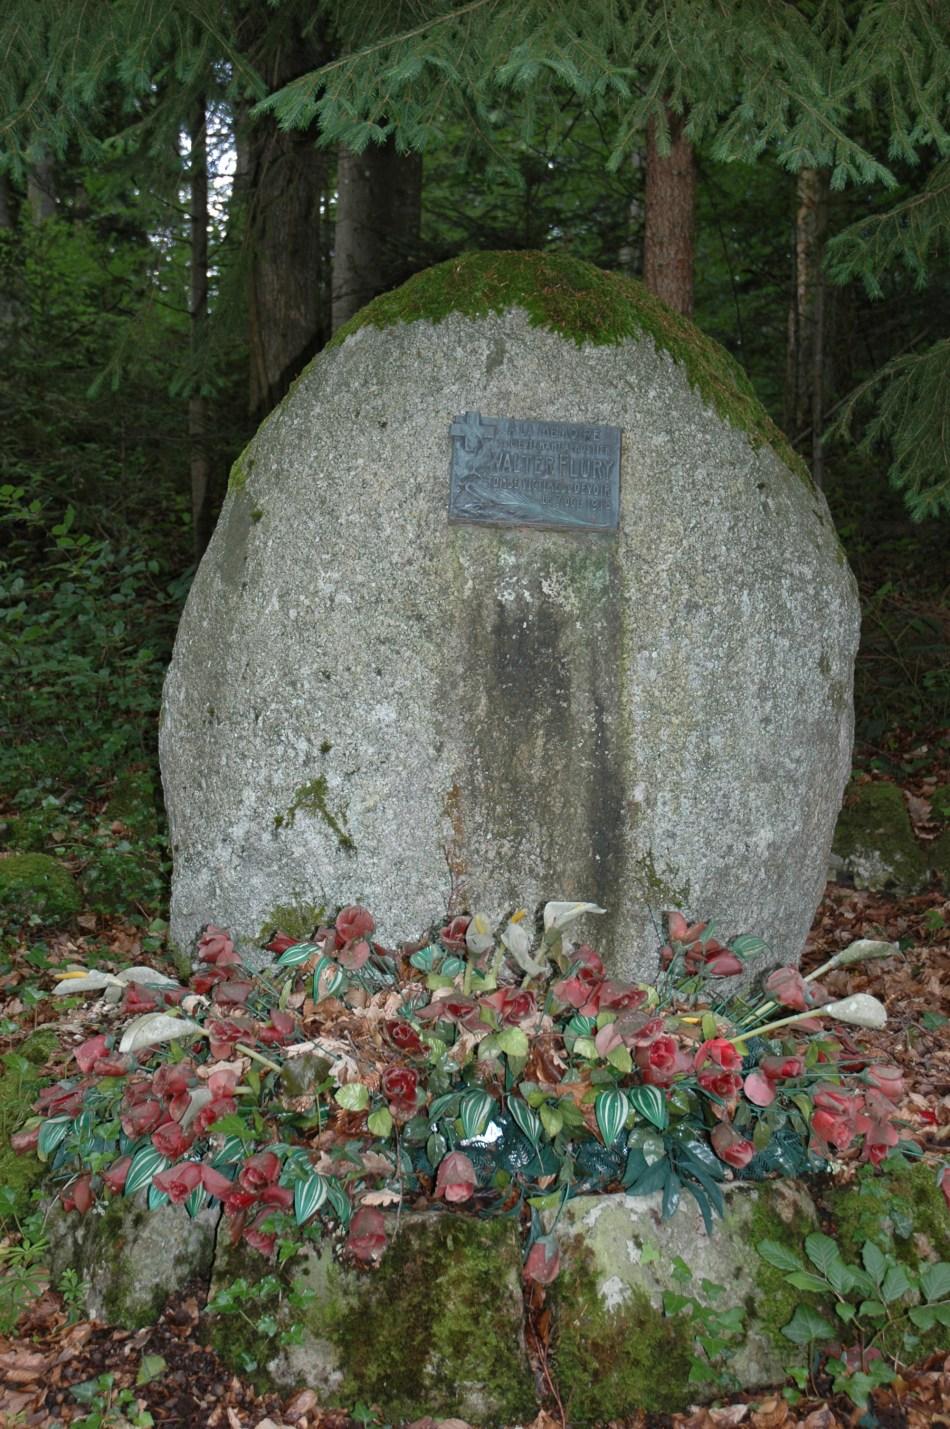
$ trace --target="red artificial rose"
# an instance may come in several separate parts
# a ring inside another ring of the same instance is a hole
[[[723,951],[718,951],[705,958],[705,972],[712,977],[722,977],[735,976],[743,971],[743,962],[731,951],[727,949]]]
[[[575,1008],[583,1015],[595,1015],[599,1009],[599,998],[602,982],[598,980],[591,970],[582,967],[571,976],[555,983],[551,990],[557,999]]]
[[[91,1188],[91,1175],[87,1173],[80,1176],[61,1191],[60,1198],[64,1211],[68,1212],[75,1210],[81,1215],[86,1213],[92,1205],[95,1199]]]
[[[28,1154],[36,1151],[42,1124],[38,1122],[35,1126],[14,1133],[10,1138],[11,1147],[17,1154]]]
[[[729,1040],[721,1038],[714,1038],[704,1042],[695,1054],[694,1066],[698,1071],[707,1061],[711,1061],[725,1071],[738,1071],[742,1064],[742,1058],[737,1049]]]
[[[371,952],[369,942],[364,939],[359,939],[353,942],[346,943],[340,950],[338,954],[338,959],[341,965],[349,971],[358,971],[367,961]]]
[[[274,1183],[264,1187],[260,1192],[258,1198],[261,1204],[272,1208],[287,1209],[293,1204],[294,1196],[292,1189]]]
[[[348,905],[340,911],[335,921],[335,927],[340,941],[346,942],[367,937],[375,928],[375,920],[369,911],[361,905]]]
[[[767,1077],[763,1071],[755,1070],[745,1077],[743,1084],[743,1091],[747,1099],[755,1105],[763,1108],[772,1104],[776,1098],[776,1094],[772,1080]]]
[[[190,1130],[186,1131],[175,1121],[169,1120],[160,1125],[152,1134],[151,1138],[153,1146],[163,1155],[171,1159],[180,1158],[190,1147],[194,1139],[194,1132]]]
[[[866,1068],[865,1074],[872,1086],[891,1102],[897,1103],[905,1093],[905,1086],[901,1069],[890,1065],[872,1065]]]
[[[476,1174],[472,1161],[463,1153],[456,1150],[445,1155],[439,1164],[437,1173],[435,1193],[437,1197],[443,1197],[447,1202],[460,1203],[469,1199],[476,1185]]]
[[[190,1060],[186,1059],[176,1064],[164,1064],[158,1068],[152,1080],[152,1086],[156,1094],[167,1100],[174,1099],[186,1094],[195,1081],[195,1068]]]
[[[124,1188],[128,1172],[131,1165],[132,1157],[127,1155],[113,1163],[108,1170],[102,1173],[102,1180],[109,1190],[116,1194],[121,1193]]]
[[[452,951],[461,951],[465,949],[465,935],[472,918],[468,916],[460,916],[451,919],[447,925],[440,930],[439,938],[445,948]]]
[[[147,988],[133,982],[127,985],[123,999],[121,1009],[124,1014],[142,1014],[156,1009],[159,1005],[159,997]]]
[[[108,1049],[106,1036],[101,1034],[84,1041],[76,1050],[74,1054],[81,1072],[85,1074],[92,1072],[97,1062],[107,1054]]]
[[[123,1131],[127,1136],[135,1138],[152,1133],[166,1118],[166,1110],[157,1098],[148,1097],[129,1107],[124,1102],[120,1118]]]
[[[185,1161],[153,1176],[152,1184],[167,1194],[174,1205],[185,1200],[192,1191],[201,1183],[202,1173],[200,1164],[193,1161]]]
[[[253,990],[253,985],[250,981],[229,979],[216,984],[212,992],[212,1001],[219,1006],[244,1006]]]
[[[62,1116],[77,1116],[81,1110],[84,1096],[84,1086],[67,1086],[60,1082],[40,1091],[35,1104],[35,1109],[40,1112],[44,1112],[51,1117]]]
[[[646,999],[647,994],[645,989],[629,983],[623,983],[607,980],[601,985],[599,999],[599,1008],[615,1010],[619,1012],[634,1010],[640,1007]]]
[[[271,1212],[267,1211],[263,1215],[259,1216],[255,1222],[244,1230],[243,1235],[244,1240],[254,1249],[267,1258],[271,1258],[274,1254],[276,1242],[276,1233],[264,1229]]]
[[[239,1185],[246,1190],[257,1193],[276,1181],[280,1171],[280,1160],[274,1152],[263,1152],[252,1156],[245,1162],[238,1176]]]
[[[874,1122],[866,1134],[862,1151],[861,1159],[877,1165],[886,1158],[890,1150],[899,1143],[900,1136],[896,1127],[886,1122]]]
[[[417,1032],[407,1020],[397,1019],[386,1022],[386,1031],[395,1046],[404,1053],[413,1054],[424,1052],[423,1045]]]
[[[720,1068],[714,1066],[701,1068],[698,1077],[698,1081],[701,1088],[726,1102],[732,1101],[739,1093],[742,1087],[742,1079],[737,1073],[725,1071]]]
[[[230,1191],[233,1184],[230,1179],[212,1167],[201,1163],[201,1181],[204,1189],[217,1199],[223,1201]]]
[[[289,948],[297,945],[300,940],[292,937],[280,931],[278,931],[271,940],[265,945],[265,949],[277,955],[281,955]]]
[[[232,1183],[230,1191],[225,1192],[222,1198],[225,1204],[225,1208],[229,1215],[236,1215],[241,1212],[256,1204],[258,1200],[257,1192],[246,1190]]]
[[[774,970],[766,979],[765,990],[778,1002],[797,1011],[804,1012],[828,1000],[827,994],[815,984],[807,983],[797,969],[786,966]]]
[[[804,1070],[804,1062],[802,1058],[797,1056],[767,1056],[759,1063],[760,1069],[771,1082],[796,1078],[802,1075]]]
[[[351,1222],[344,1247],[357,1259],[363,1262],[372,1262],[378,1260],[384,1252],[387,1240],[384,1216],[373,1207],[361,1207],[355,1214]]]
[[[669,1086],[674,1078],[682,1068],[683,1061],[676,1040],[667,1034],[657,1034],[649,1042],[637,1043],[635,1056],[643,1080],[646,1084],[661,1087]]]
[[[199,938],[197,946],[199,960],[220,967],[235,965],[241,961],[234,948],[232,940],[227,930],[209,924]]]
[[[542,1285],[550,1284],[557,1277],[559,1270],[559,1250],[556,1238],[552,1235],[538,1237],[530,1249],[524,1265],[524,1275],[528,1279]]]
[[[211,992],[214,986],[223,981],[227,980],[228,974],[226,967],[219,969],[211,965],[194,974],[190,980],[190,987],[196,994],[205,995]]]
[[[226,1095],[214,1097],[199,1110],[195,1118],[194,1124],[197,1135],[204,1135],[208,1133],[214,1124],[226,1116],[233,1115],[237,1113],[237,1101],[231,1096]]]
[[[668,935],[671,941],[675,941],[683,944],[692,943],[701,937],[707,926],[705,922],[690,924],[680,912],[672,911],[666,914]]]
[[[506,1025],[514,1025],[534,1014],[537,1009],[535,994],[530,990],[507,986],[481,997],[481,1003],[492,1008]]]
[[[257,1030],[257,1037],[260,1042],[266,1045],[277,1044],[284,1044],[292,1038],[295,1032],[296,1024],[293,1015],[283,1010],[271,1010],[269,1017],[269,1023]]]
[[[814,1134],[827,1144],[841,1150],[846,1149],[854,1139],[855,1131],[854,1125],[844,1118],[834,1116],[831,1112],[819,1110],[814,1112],[811,1121],[811,1127]]]
[[[755,1149],[752,1142],[741,1137],[730,1123],[722,1121],[713,1129],[710,1137],[713,1148],[719,1158],[737,1170],[746,1166],[755,1154]]]
[[[231,1019],[216,1019],[208,1021],[207,1028],[209,1036],[211,1057],[215,1060],[227,1060],[232,1057],[236,1043],[246,1034],[246,1030]]]
[[[399,1067],[388,1067],[381,1078],[382,1090],[393,1111],[410,1113],[415,1110],[417,1097],[417,1075],[412,1069]]]

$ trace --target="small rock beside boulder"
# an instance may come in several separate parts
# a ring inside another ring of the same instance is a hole
[[[843,873],[852,880],[856,888],[876,891],[889,890],[906,895],[913,895],[925,888],[929,880],[931,860],[916,839],[900,788],[893,784],[881,781],[863,783],[852,780],[837,822],[833,844],[832,871],[836,876]]]

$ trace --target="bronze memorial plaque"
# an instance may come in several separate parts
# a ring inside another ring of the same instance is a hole
[[[450,428],[452,452],[450,476],[449,521],[591,531],[615,531],[619,522],[620,428],[577,423],[486,417],[470,410],[455,419]]]

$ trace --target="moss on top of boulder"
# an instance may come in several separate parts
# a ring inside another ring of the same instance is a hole
[[[856,887],[876,890],[891,887],[910,894],[920,891],[928,882],[928,859],[915,837],[901,791],[896,785],[881,781],[862,783],[851,780],[835,831],[833,851],[853,878]]]
[[[54,858],[40,853],[15,853],[0,859],[0,918],[22,921],[34,914],[44,925],[53,926],[68,922],[80,909],[80,896],[73,878],[65,867]]]
[[[328,347],[338,346],[363,326],[382,328],[423,320],[438,322],[453,313],[475,318],[516,308],[524,309],[533,325],[542,327],[578,344],[611,345],[647,337],[685,368],[691,384],[725,421],[747,433],[755,445],[771,445],[785,463],[810,484],[807,468],[759,402],[743,369],[721,346],[647,290],[642,283],[564,254],[529,251],[468,252],[417,274],[400,287],[373,300],[337,331]]]

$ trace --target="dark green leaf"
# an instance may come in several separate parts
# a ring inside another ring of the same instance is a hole
[[[817,1339],[833,1339],[835,1332],[834,1327],[825,1318],[809,1307],[798,1304],[789,1323],[781,1329],[781,1333],[792,1342],[801,1346],[806,1345]]]

